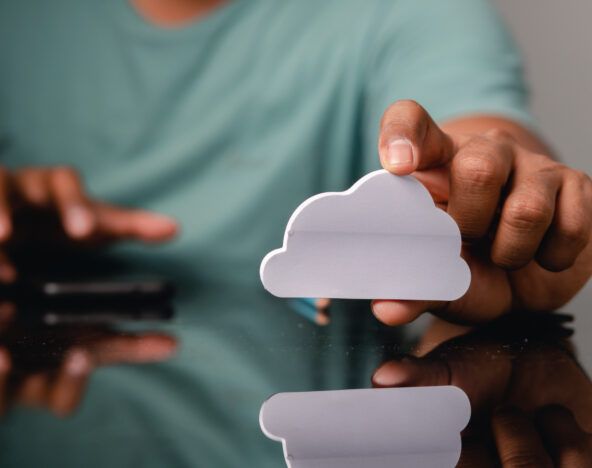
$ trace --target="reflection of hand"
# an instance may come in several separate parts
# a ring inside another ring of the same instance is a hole
[[[75,171],[69,168],[57,167],[53,168],[27,168],[12,172],[0,168],[0,243],[6,245],[27,241],[43,243],[58,242],[74,245],[94,245],[115,240],[130,239],[152,242],[167,240],[175,234],[177,227],[174,221],[162,215],[145,211],[121,208],[94,200],[88,196],[79,177]],[[4,249],[0,254],[0,281],[9,282],[15,278],[16,272]]]
[[[592,390],[592,384],[573,356],[568,347],[562,340],[546,337],[540,339],[528,334],[513,333],[512,338],[504,338],[504,334],[496,331],[504,328],[512,330],[512,323],[506,322],[503,327],[472,333],[451,339],[439,345],[421,357],[406,357],[399,361],[387,361],[374,374],[373,381],[376,386],[387,387],[437,385],[454,385],[464,390],[471,402],[473,415],[471,422],[464,435],[462,466],[489,466],[482,462],[488,452],[493,460],[501,460],[504,466],[552,466],[551,461],[558,467],[592,466]]]
[[[71,326],[37,330],[33,329],[19,330],[11,327],[11,320],[14,313],[14,307],[7,303],[0,305],[0,415],[12,404],[20,404],[28,406],[46,407],[59,416],[65,416],[73,412],[80,402],[91,374],[97,367],[121,364],[138,364],[164,361],[174,353],[176,346],[175,338],[159,333],[149,333],[133,334],[117,332],[103,327],[81,327]],[[24,343],[28,347],[15,349],[15,343]],[[49,355],[52,359],[45,359]]]
[[[429,189],[437,203],[457,221],[465,243],[462,254],[471,268],[473,280],[467,294],[459,300],[447,304],[404,301],[376,301],[373,306],[374,313],[383,322],[394,325],[409,322],[427,309],[446,318],[474,323],[491,320],[514,308],[526,310],[553,310],[562,306],[576,294],[592,275],[592,180],[585,174],[571,169],[537,152],[544,151],[542,144],[522,128],[505,120],[490,118],[467,119],[445,126],[446,133],[438,127],[424,109],[412,101],[401,101],[391,106],[383,117],[379,148],[383,167],[396,175],[414,174]],[[501,132],[490,128],[504,128],[508,133]]]
[[[461,458],[457,466],[462,468],[494,466],[502,466],[506,468],[522,467],[545,468],[559,467],[563,468],[586,467],[592,466],[592,437],[580,428],[571,412],[560,406],[548,406],[539,410],[532,416],[514,407],[499,408],[491,417],[491,429],[496,453],[491,454],[490,464],[486,454],[489,447],[469,437],[465,439]]]

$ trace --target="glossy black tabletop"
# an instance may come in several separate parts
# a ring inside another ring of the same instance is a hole
[[[40,278],[48,273],[24,275],[18,288],[4,291],[0,312],[0,467],[53,467],[285,467],[281,445],[266,438],[260,430],[258,416],[261,405],[272,393],[380,387],[454,385],[464,390],[471,403],[471,421],[462,434],[461,466],[517,466],[531,456],[542,466],[592,466],[592,385],[571,341],[573,325],[569,314],[528,314],[516,312],[490,324],[472,329],[424,320],[409,327],[393,329],[376,322],[366,301],[333,301],[328,325],[320,326],[298,313],[290,302],[270,296],[258,284],[204,284],[188,276],[178,266],[113,263],[106,269],[86,262],[83,274],[69,272],[71,281],[88,281],[84,276],[126,282],[132,277],[165,279],[175,284],[176,296],[163,301],[55,302],[38,296]],[[369,432],[374,421],[367,420]]]

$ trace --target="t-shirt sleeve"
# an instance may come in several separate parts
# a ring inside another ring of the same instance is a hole
[[[399,99],[413,99],[423,105],[438,122],[473,114],[486,114],[503,116],[530,127],[535,126],[528,109],[528,94],[524,79],[520,55],[498,12],[487,0],[386,0],[378,5],[369,34],[364,97],[366,154],[371,155],[368,170],[378,166],[376,143],[380,118],[387,106]]]

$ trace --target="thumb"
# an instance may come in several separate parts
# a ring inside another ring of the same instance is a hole
[[[406,175],[418,170],[424,170],[442,166],[451,160],[455,152],[453,140],[439,128],[424,108],[414,101],[405,100],[394,103],[386,111],[382,119],[379,140],[379,153],[382,166],[391,173],[398,175]]]

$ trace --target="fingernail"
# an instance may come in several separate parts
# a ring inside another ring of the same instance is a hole
[[[172,227],[176,227],[177,223],[175,219],[165,215],[161,214],[151,213],[151,218],[152,216],[153,221],[164,224],[168,224]]]
[[[17,273],[16,271],[12,266],[4,264],[0,264],[0,280],[1,282],[10,283],[16,280]]]
[[[409,141],[404,139],[398,139],[390,142],[388,145],[387,161],[389,165],[396,167],[407,166],[412,166],[414,161],[413,149]]]
[[[317,311],[316,321],[317,325],[324,326],[326,326],[330,324],[331,320],[330,316],[328,315],[326,311],[322,310]]]
[[[165,360],[171,357],[177,350],[177,343],[172,337],[157,337],[140,339],[140,340],[137,344],[136,353],[134,354],[139,362],[153,362]]]
[[[90,370],[91,366],[91,362],[89,357],[85,351],[71,351],[67,359],[66,366],[66,370],[69,375],[78,376],[87,374]]]
[[[75,237],[83,237],[87,235],[92,231],[94,224],[94,219],[87,209],[79,207],[72,207],[68,209],[66,220],[68,233]]]
[[[11,365],[11,360],[8,354],[4,349],[0,349],[0,374],[4,374],[10,371]]]
[[[405,384],[409,381],[410,375],[410,371],[408,363],[399,361],[394,361],[385,364],[378,369],[373,375],[372,380],[375,385],[386,387],[400,386]]]
[[[319,309],[323,310],[328,309],[331,303],[330,299],[324,298],[320,298],[322,299],[317,299],[315,304],[316,304],[317,309]]]
[[[158,232],[164,230],[172,232],[176,232],[178,229],[178,225],[177,221],[173,218],[159,213],[144,211],[142,214],[142,218],[154,229]]]
[[[6,239],[7,241],[10,236],[11,232],[11,228],[9,224],[4,220],[0,220],[0,241],[5,241]]]

